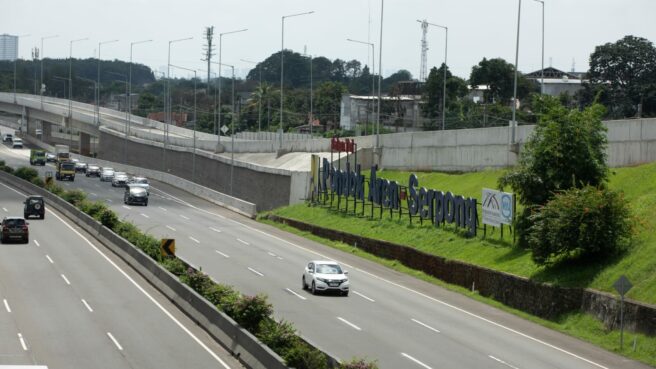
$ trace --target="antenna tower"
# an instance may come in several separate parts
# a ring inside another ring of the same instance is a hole
[[[206,43],[203,47],[203,57],[202,61],[207,61],[207,95],[209,95],[210,78],[211,60],[214,55],[213,35],[214,31],[214,26],[210,26],[205,28],[204,35],[206,39]]]
[[[420,75],[419,77],[420,81],[426,81],[427,77],[427,59],[428,43],[426,37],[427,36],[428,24],[426,20],[423,20],[421,23],[422,32],[421,49],[421,56]]]

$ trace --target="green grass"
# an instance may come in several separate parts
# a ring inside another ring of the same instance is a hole
[[[387,212],[381,218],[356,217],[323,207],[311,207],[305,204],[299,204],[274,210],[275,214],[367,237],[408,245],[428,253],[466,262],[530,278],[534,280],[570,287],[587,287],[614,293],[612,283],[624,273],[635,285],[626,297],[652,304],[656,304],[656,222],[656,218],[651,215],[656,205],[656,162],[636,167],[614,169],[610,177],[610,188],[623,191],[632,208],[637,220],[636,233],[631,246],[625,253],[614,259],[595,264],[579,265],[564,264],[550,268],[540,267],[531,260],[529,252],[512,246],[512,235],[506,230],[502,239],[498,228],[494,231],[489,226],[487,235],[484,239],[481,232],[474,238],[465,238],[451,226],[437,229],[427,222],[421,225],[416,217],[411,225],[406,215],[398,220],[398,215],[391,220]],[[480,199],[482,187],[496,188],[497,179],[504,173],[500,169],[479,172],[460,174],[432,173],[417,172],[420,186],[451,192]],[[409,172],[381,171],[379,177],[398,181],[402,184],[407,184]]]

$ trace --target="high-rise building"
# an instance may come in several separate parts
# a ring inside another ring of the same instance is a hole
[[[0,60],[7,60],[12,61],[18,58],[18,36],[16,36],[5,34],[0,34]]]

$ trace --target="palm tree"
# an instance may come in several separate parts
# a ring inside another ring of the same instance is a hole
[[[258,113],[258,127],[260,126],[262,119],[262,107],[266,105],[267,120],[266,118],[267,126],[267,131],[269,130],[270,122],[270,112],[271,102],[272,98],[278,94],[277,90],[275,90],[271,84],[264,82],[257,86],[255,90],[251,93],[251,97],[249,100],[249,108],[254,110],[257,109]]]

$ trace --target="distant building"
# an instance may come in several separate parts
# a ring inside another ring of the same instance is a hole
[[[15,36],[6,34],[2,34],[0,37],[0,61],[13,61],[18,58],[18,36]]]
[[[540,70],[530,73],[525,75],[525,78],[536,81],[539,86],[542,82],[542,74],[544,74],[544,93],[553,96],[557,96],[563,93],[568,93],[569,95],[573,95],[578,91],[584,87],[582,85],[585,80],[585,73],[579,72],[565,72],[552,67],[544,68],[544,73]]]
[[[373,123],[377,121],[377,111],[378,97],[344,94],[342,97],[340,113],[340,121],[339,125],[341,129],[356,131],[359,124],[364,129],[364,125]],[[404,112],[403,117],[399,118],[395,113],[389,114],[384,113],[385,109],[382,109],[381,118],[381,127],[393,127],[402,131],[412,131],[422,127],[424,120],[421,116],[420,104],[422,103],[420,95],[400,95],[396,96],[382,96],[381,99],[384,105],[399,104]]]
[[[172,112],[172,119],[176,126],[180,127],[184,126],[188,119],[187,113]],[[152,112],[147,115],[148,120],[149,119],[165,123],[166,119],[166,112]]]

